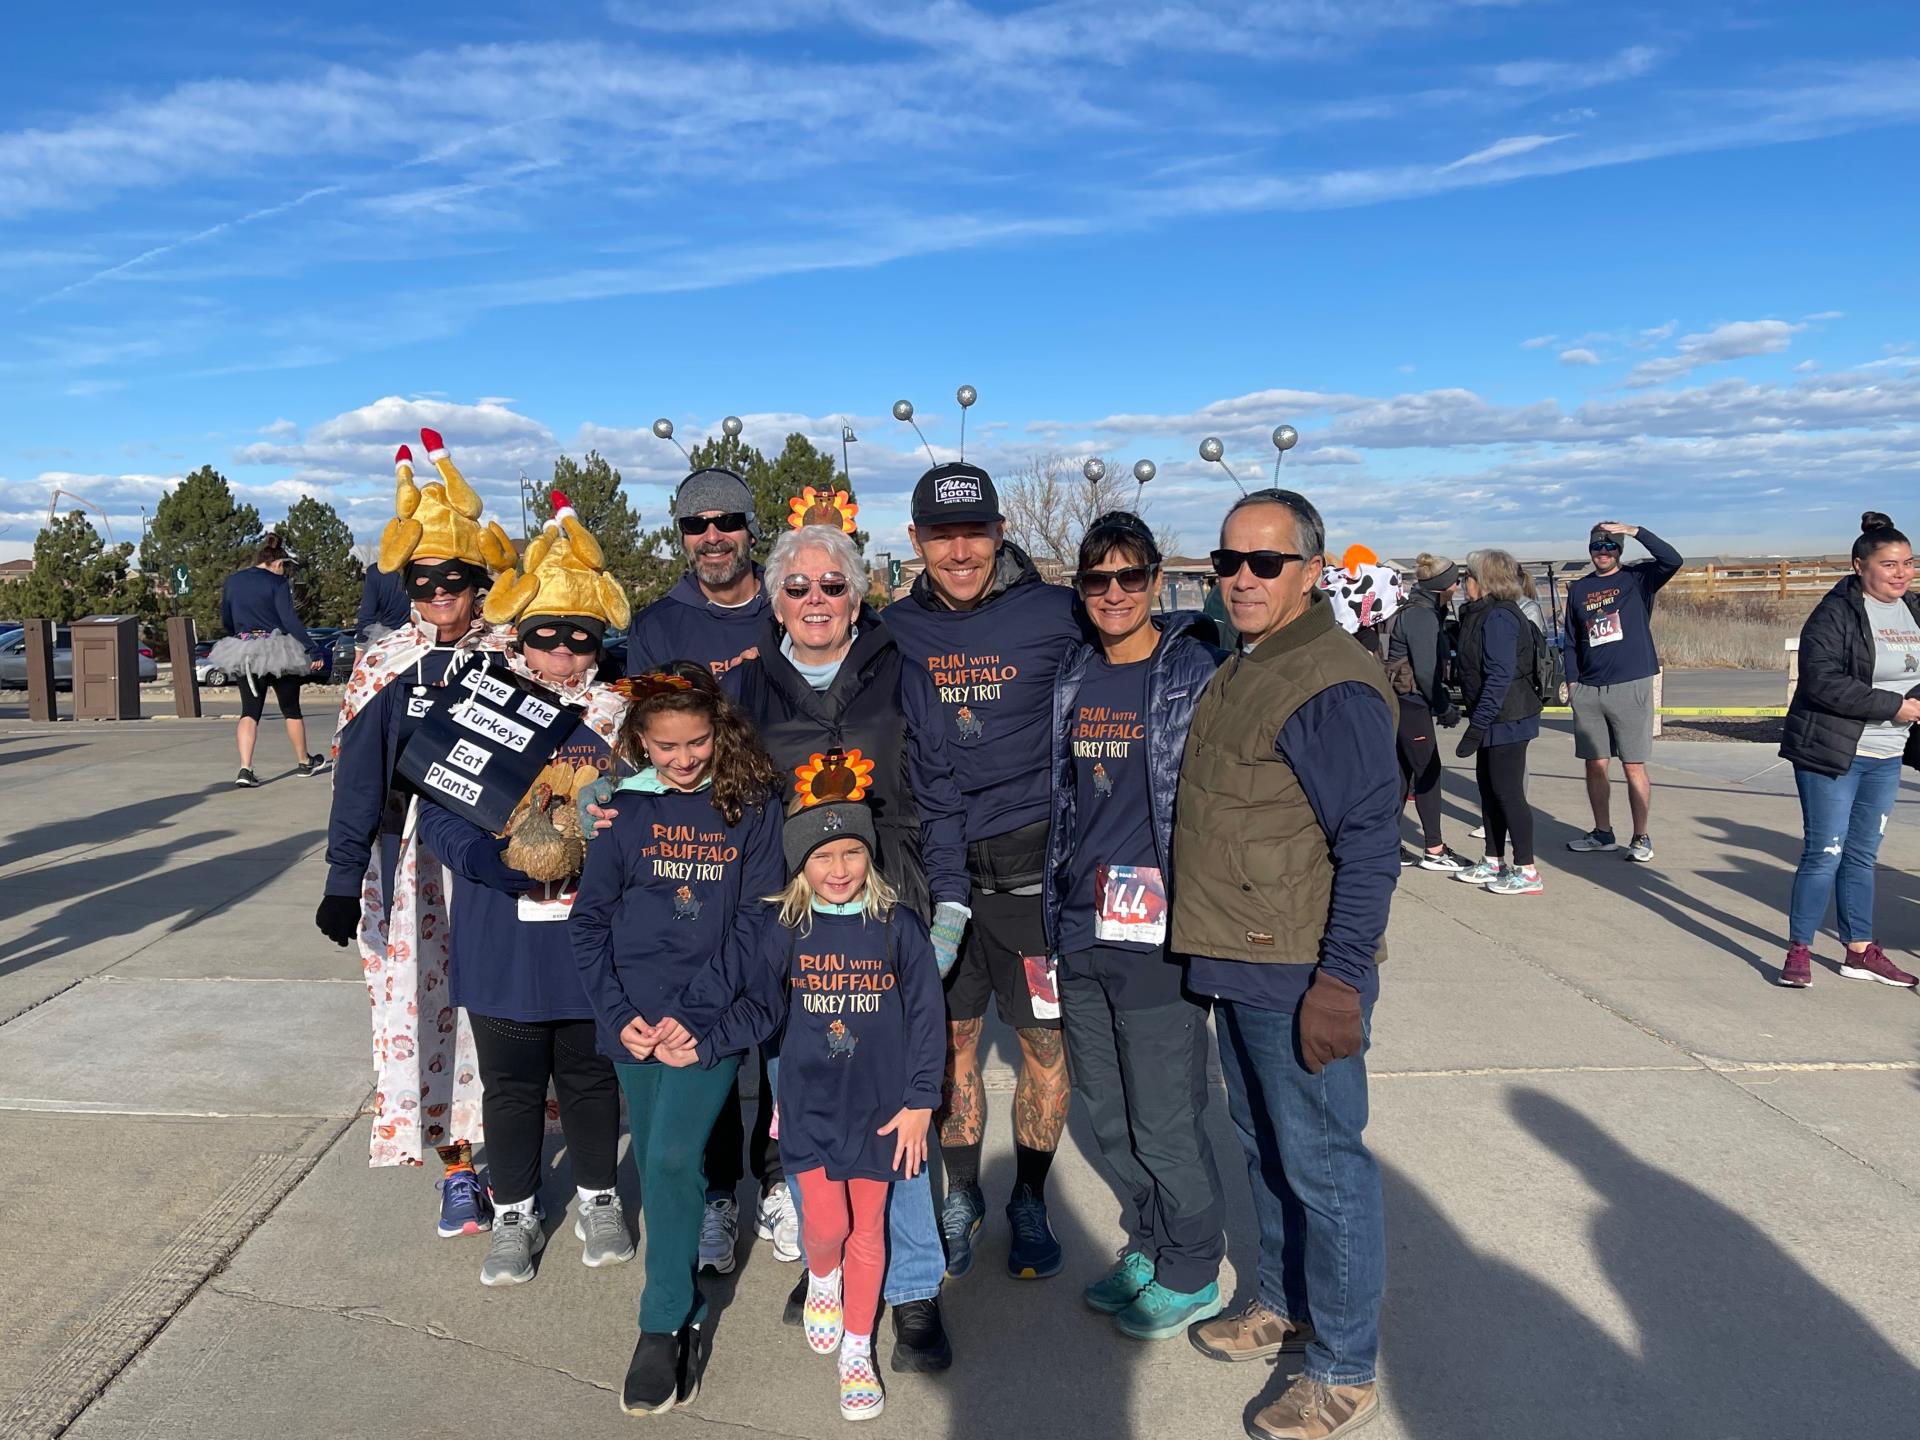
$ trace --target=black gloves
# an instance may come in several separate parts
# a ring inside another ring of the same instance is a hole
[[[1459,724],[1462,718],[1461,712],[1457,707],[1449,705],[1445,711],[1435,717],[1437,725],[1443,728],[1450,729]]]
[[[341,896],[328,894],[322,898],[315,916],[315,922],[319,930],[336,945],[344,947],[352,943],[358,934],[361,917],[361,902],[359,896]]]
[[[1481,747],[1485,739],[1485,733],[1482,729],[1470,725],[1456,747],[1455,754],[1457,758],[1468,758],[1474,755]]]
[[[1298,1040],[1305,1067],[1309,1073],[1318,1074],[1330,1062],[1359,1053],[1364,1041],[1359,991],[1324,971],[1318,971],[1298,1007]]]

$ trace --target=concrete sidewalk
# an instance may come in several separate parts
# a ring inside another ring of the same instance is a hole
[[[1563,849],[1589,821],[1569,744],[1552,734],[1535,749],[1546,895],[1505,901],[1420,871],[1403,874],[1375,1033],[1372,1140],[1385,1168],[1390,1255],[1378,1438],[1912,1434],[1920,1379],[1920,1149],[1916,996],[1836,978],[1830,939],[1808,993],[1773,985],[1798,823],[1790,786],[1757,746],[1661,744],[1652,867]],[[0,728],[0,1143],[11,1160],[0,1293],[0,1435],[103,1437],[407,1437],[620,1432],[615,1394],[632,1344],[639,1265],[590,1272],[577,1262],[564,1156],[549,1176],[549,1245],[535,1284],[498,1292],[476,1283],[485,1241],[434,1239],[431,1176],[366,1168],[366,1002],[355,964],[313,932],[328,782],[298,780],[279,749],[263,746],[265,789],[234,792],[230,721]],[[1115,1210],[1077,1113],[1050,1192],[1069,1269],[1051,1283],[1006,1278],[1004,1220],[990,1214],[979,1266],[945,1295],[959,1360],[947,1377],[893,1377],[874,1436],[1229,1436],[1295,1369],[1210,1363],[1180,1341],[1148,1347],[1121,1339],[1077,1298],[1120,1241]],[[756,1242],[716,1295],[716,1350],[698,1406],[644,1426],[662,1434],[838,1435],[831,1372],[778,1317],[796,1272]],[[1920,836],[1905,822],[1889,830],[1881,874],[1882,939],[1905,962],[1920,941]],[[1211,1119],[1229,1206],[1231,1279],[1250,1273],[1256,1252],[1241,1156],[1217,1102]],[[997,1035],[986,1184],[996,1206],[1012,1179],[1005,1032]],[[1449,774],[1449,840],[1470,850],[1471,781]]]

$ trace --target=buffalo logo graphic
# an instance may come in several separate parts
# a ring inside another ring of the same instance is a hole
[[[673,913],[675,919],[698,920],[703,905],[692,893],[689,886],[681,885],[675,892]]]
[[[1114,791],[1113,782],[1105,768],[1103,763],[1096,762],[1092,776],[1095,795],[1099,798],[1111,797]]]
[[[962,740],[977,740],[983,736],[984,730],[980,721],[969,706],[963,705],[956,711],[955,718],[956,733]]]
[[[835,1058],[848,1058],[853,1054],[858,1037],[848,1031],[843,1021],[836,1019],[828,1026],[827,1039],[829,1056]]]

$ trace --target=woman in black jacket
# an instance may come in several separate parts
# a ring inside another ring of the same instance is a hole
[[[1533,812],[1526,796],[1526,747],[1538,736],[1542,700],[1534,688],[1535,658],[1542,639],[1517,605],[1522,593],[1520,568],[1509,552],[1489,548],[1469,555],[1466,576],[1467,605],[1461,611],[1458,662],[1468,728],[1455,753],[1459,758],[1474,757],[1485,830],[1485,860],[1454,877],[1498,895],[1538,895],[1543,887],[1535,861]],[[1512,837],[1513,865],[1504,863],[1507,838]]]
[[[1129,1240],[1117,1266],[1085,1289],[1085,1299],[1133,1339],[1166,1339],[1221,1312],[1218,1270],[1224,1248],[1219,1179],[1205,1127],[1207,1034],[1206,1007],[1186,993],[1184,961],[1167,945],[1173,817],[1181,760],[1196,705],[1224,656],[1187,634],[1197,615],[1152,613],[1161,585],[1161,551],[1145,523],[1126,511],[1097,518],[1081,545],[1076,582],[1099,643],[1081,646],[1060,668],[1054,687],[1051,824],[1043,910],[1049,951],[1056,965],[1069,1067],[1110,1176],[1117,1184]]]
[[[1448,645],[1443,622],[1461,575],[1460,567],[1444,557],[1423,553],[1417,558],[1414,588],[1392,618],[1384,663],[1389,680],[1399,698],[1398,751],[1403,777],[1422,826],[1424,846],[1418,857],[1403,849],[1403,864],[1417,863],[1423,869],[1448,873],[1466,871],[1473,863],[1445,844],[1441,833],[1443,764],[1438,750],[1436,729],[1457,726],[1460,717],[1447,687]]]
[[[1811,984],[1811,946],[1831,899],[1837,899],[1838,931],[1846,952],[1838,971],[1842,976],[1913,988],[1917,978],[1893,964],[1871,937],[1876,856],[1896,798],[1908,727],[1920,717],[1920,597],[1913,592],[1914,558],[1910,542],[1883,513],[1867,512],[1851,554],[1854,574],[1834,587],[1805,622],[1800,638],[1798,683],[1787,716],[1780,755],[1792,762],[1803,813],[1805,841],[1789,899],[1789,948],[1779,983],[1794,989]]]

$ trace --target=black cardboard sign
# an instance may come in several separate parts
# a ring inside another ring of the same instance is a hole
[[[500,832],[536,777],[579,726],[581,712],[483,659],[477,659],[427,695],[423,717],[398,759],[397,771],[420,794],[492,833]]]

